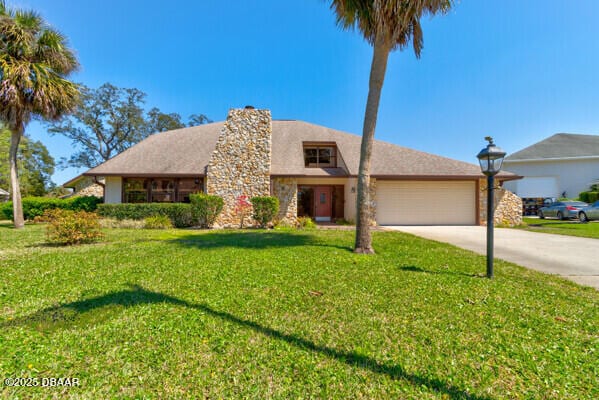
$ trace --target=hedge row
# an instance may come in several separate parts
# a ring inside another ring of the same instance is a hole
[[[188,227],[194,225],[194,219],[192,213],[192,209],[190,204],[180,203],[125,203],[121,204],[101,204],[98,208],[98,215],[105,217],[114,218],[118,220],[128,219],[139,220],[144,220],[145,218],[157,216],[165,216],[169,218],[175,227]]]
[[[59,209],[74,211],[81,211],[92,212],[96,210],[98,205],[102,203],[102,199],[92,196],[84,196],[82,197],[74,197],[66,199],[62,199],[41,197],[26,197],[22,199],[22,203],[24,218],[28,220],[32,220],[36,217],[41,216],[46,210]],[[0,218],[13,220],[13,203],[11,201],[0,204]]]
[[[593,203],[598,200],[599,200],[599,192],[595,191],[588,191],[586,192],[581,192],[579,195],[579,200],[588,203]]]

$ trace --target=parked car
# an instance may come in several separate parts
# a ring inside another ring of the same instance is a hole
[[[578,214],[578,217],[581,222],[587,222],[591,220],[599,220],[599,201],[597,201],[591,205],[588,206],[581,209]]]
[[[562,220],[573,218],[578,218],[580,210],[589,205],[583,202],[577,201],[559,201],[550,204],[546,206],[539,209],[538,214],[539,218],[543,219],[546,217],[555,217]]]

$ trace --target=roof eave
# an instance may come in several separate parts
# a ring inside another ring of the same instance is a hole
[[[573,160],[571,161],[582,160],[588,160],[599,159],[599,155],[594,156],[586,156],[564,157],[556,157],[540,158],[518,159],[510,159],[506,158],[504,161],[504,164],[516,163],[535,162],[540,162],[563,161],[568,161]]]
[[[202,173],[133,173],[129,172],[125,173],[95,173],[87,172],[81,175],[88,176],[97,176],[108,177],[106,176],[115,177],[124,177],[129,178],[138,177],[142,177],[146,178],[151,177],[157,177],[190,178],[201,178],[206,175]]]
[[[62,187],[67,188],[74,188],[75,183],[82,179],[86,176],[85,173],[83,173],[62,184]]]

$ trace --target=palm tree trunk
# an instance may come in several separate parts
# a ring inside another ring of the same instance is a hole
[[[373,56],[371,67],[369,83],[369,90],[365,113],[361,146],[358,180],[357,203],[357,221],[355,247],[354,252],[368,254],[373,254],[372,241],[370,229],[371,212],[370,191],[370,171],[372,151],[380,98],[384,81],[388,57],[391,47],[383,38],[377,38],[374,43]]]
[[[22,134],[22,127],[17,127],[16,129],[11,129],[11,138],[9,154],[12,199],[13,203],[13,219],[15,228],[19,229],[24,227],[24,220],[21,197],[20,186],[18,178],[17,158],[18,152],[18,148]],[[18,125],[22,126],[22,124]]]

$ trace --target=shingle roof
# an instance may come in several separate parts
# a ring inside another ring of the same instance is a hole
[[[506,161],[533,160],[570,158],[585,157],[599,157],[599,135],[590,135],[576,134],[558,133],[506,157]]]
[[[271,175],[286,176],[356,176],[358,172],[361,137],[306,122],[289,120],[282,121],[274,120],[272,124],[272,150]],[[194,176],[203,175],[224,122],[208,124],[155,134],[97,167],[88,171],[83,175],[120,175],[124,176],[141,175],[165,175]],[[402,176],[471,177],[482,176],[477,165],[414,150],[381,141],[375,141],[373,150],[371,176]],[[335,142],[342,160],[338,165],[346,168],[306,168],[304,164],[303,142]],[[512,175],[504,172],[505,177]]]

